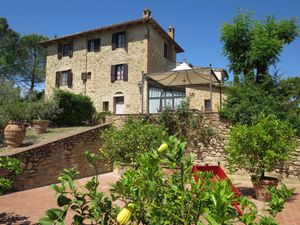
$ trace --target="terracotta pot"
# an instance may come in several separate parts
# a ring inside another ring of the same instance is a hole
[[[272,196],[271,195],[267,190],[268,185],[269,186],[272,186],[277,187],[279,182],[280,181],[276,178],[270,177],[264,177],[264,178],[259,180],[254,183],[253,184],[254,189],[256,197],[257,200],[264,201],[270,201]]]
[[[49,124],[49,120],[33,120],[32,123],[34,129],[37,134],[45,133],[46,129],[47,129]]]
[[[23,139],[24,140],[26,132],[26,126],[24,123],[14,122],[9,122],[4,129],[4,131],[5,141],[8,146],[15,148],[15,147],[19,147],[22,143]]]

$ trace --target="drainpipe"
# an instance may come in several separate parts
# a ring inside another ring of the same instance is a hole
[[[141,110],[141,114],[144,114],[144,109],[143,111],[144,107],[144,71],[142,71],[141,80],[141,91],[142,101]]]
[[[87,77],[87,68],[88,60],[87,56],[88,52],[88,46],[86,46],[86,50],[85,61],[85,73]],[[87,83],[87,79],[86,79],[82,82],[84,82],[84,95],[86,95]],[[86,35],[86,45],[88,42],[88,35]]]

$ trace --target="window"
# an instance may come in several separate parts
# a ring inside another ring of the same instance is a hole
[[[69,58],[73,57],[73,41],[69,41],[71,42],[63,44],[58,44],[58,55],[57,53],[58,59],[60,59],[63,57],[68,56],[71,57]]]
[[[168,46],[165,42],[164,44],[164,57],[167,58],[168,58]]]
[[[123,80],[124,74],[124,65],[122,64],[120,65],[116,65],[116,80]]]
[[[161,111],[167,106],[171,107],[171,109],[176,109],[181,103],[185,98],[185,92],[180,91],[168,90],[160,88],[153,87],[149,87],[149,113],[157,113]]]
[[[69,56],[69,46],[70,48],[69,44],[64,44],[63,47],[63,58],[65,56]]]
[[[205,99],[204,106],[204,110],[207,111],[211,111],[212,109],[211,100],[209,99]]]
[[[91,72],[85,72],[81,74],[81,77],[83,81],[86,81],[87,79],[91,79]]]
[[[111,68],[111,81],[114,82],[116,80],[122,80],[127,81],[128,79],[128,65],[126,64],[119,64],[117,65],[112,65]]]
[[[126,38],[126,33],[124,32],[118,32],[120,33],[116,33],[112,34],[112,50],[115,50],[117,48],[125,48]]]
[[[68,71],[63,71],[62,73],[61,71],[60,80],[60,86],[67,86],[68,84]]]
[[[96,52],[100,51],[100,43],[101,43],[100,39],[95,39],[91,40],[88,40],[87,46],[88,48],[88,52]]]
[[[101,109],[105,112],[108,112],[109,110],[109,102],[108,101],[104,101],[103,104],[103,108]]]
[[[66,70],[68,71],[58,71],[56,72],[56,76],[55,85],[57,88],[61,86],[69,86],[67,87],[71,88],[73,84],[73,74],[71,70]]]

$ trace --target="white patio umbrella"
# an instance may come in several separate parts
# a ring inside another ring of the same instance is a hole
[[[203,68],[194,68],[179,70],[175,70],[167,72],[158,73],[154,73],[147,75],[147,77],[159,83],[164,86],[168,87],[169,86],[186,86],[203,84],[220,83],[219,79],[217,77],[213,71],[210,67],[208,67]]]

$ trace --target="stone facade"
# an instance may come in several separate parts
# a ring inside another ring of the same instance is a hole
[[[70,168],[75,167],[80,173],[78,178],[94,175],[96,170],[89,165],[83,153],[87,150],[96,153],[102,145],[103,141],[101,138],[101,132],[109,126],[109,124],[103,124],[88,129],[82,132],[78,132],[75,134],[69,135],[50,142],[22,148],[18,150],[18,153],[8,154],[1,154],[1,156],[9,156],[17,158],[22,162],[23,172],[20,176],[19,174],[14,185],[14,190],[23,190],[37,187],[51,184],[57,182],[57,176],[66,168]],[[104,173],[112,171],[112,167],[113,166],[102,160],[99,164],[99,172]]]
[[[58,44],[68,43],[70,39],[69,37],[53,43],[47,44],[46,82],[46,88],[45,93],[47,97],[51,96],[55,87],[56,71],[63,71],[72,70],[73,76],[73,87],[63,86],[59,88],[73,92],[85,94],[91,98],[98,112],[103,110],[103,102],[109,102],[109,111],[114,112],[114,108],[115,102],[114,97],[119,96],[124,96],[124,104],[125,106],[124,113],[128,114],[141,113],[142,95],[146,104],[147,99],[147,85],[144,85],[143,96],[139,84],[142,79],[142,73],[147,73],[155,71],[166,71],[170,64],[175,65],[176,59],[176,52],[174,44],[156,30],[151,25],[141,23],[121,28],[117,26],[107,30],[103,30],[98,33],[87,34],[71,39],[73,42],[73,55],[70,59],[68,56],[58,59]],[[111,82],[111,65],[128,64],[128,81],[118,80]],[[123,48],[118,48],[112,51],[112,34],[126,31],[126,46]],[[101,38],[101,46],[99,52],[87,52],[87,40]],[[91,72],[91,78],[84,82],[80,76],[85,72]],[[164,43],[168,43],[168,59],[164,58]]]
[[[205,100],[210,100],[210,89],[209,85],[199,85],[195,87],[187,87],[186,90],[186,95],[190,100],[190,108],[192,109],[196,109],[201,111],[205,111]],[[222,92],[223,92],[222,87],[220,86],[213,85],[212,88],[212,111],[215,112],[219,111],[219,109],[221,105],[224,100],[225,96]]]

